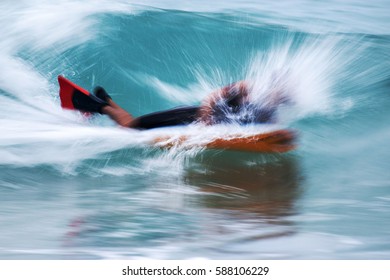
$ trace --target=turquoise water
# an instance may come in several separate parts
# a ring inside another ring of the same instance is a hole
[[[390,4],[386,1],[286,1],[216,1],[212,5],[207,1],[141,1],[59,1],[34,1],[3,1],[0,5],[0,125],[0,259],[118,259],[131,258],[185,259],[198,258],[223,259],[388,259],[390,255],[390,111]],[[253,97],[261,101],[272,84],[272,77],[279,76],[293,103],[279,112],[280,126],[298,131],[298,148],[290,153],[269,155],[180,148],[166,150],[150,147],[147,142],[157,134],[188,133],[204,139],[217,133],[270,130],[271,126],[206,128],[196,125],[186,128],[140,132],[119,128],[105,116],[86,118],[77,112],[63,111],[60,107],[56,77],[61,73],[87,89],[102,84],[119,104],[136,116],[185,104],[199,104],[208,93],[231,82],[245,79],[253,82]]]

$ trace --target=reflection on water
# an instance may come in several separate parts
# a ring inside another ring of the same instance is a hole
[[[301,191],[300,187],[301,177],[296,159],[292,157],[281,157],[268,162],[264,162],[259,164],[245,157],[237,158],[235,154],[215,156],[209,162],[202,159],[198,160],[197,167],[189,170],[185,177],[186,183],[191,185],[198,186],[202,192],[217,194],[221,195],[210,195],[203,198],[202,204],[209,208],[225,209],[234,210],[243,213],[253,213],[264,219],[277,220],[278,218],[294,214],[296,210],[295,205],[296,201],[299,197]],[[254,156],[252,160],[257,160]]]

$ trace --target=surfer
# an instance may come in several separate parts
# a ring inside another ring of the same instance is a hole
[[[262,106],[256,105],[250,100],[250,89],[247,82],[240,81],[224,87],[212,93],[204,100],[200,106],[188,106],[178,107],[168,110],[149,114],[135,118],[116,103],[113,100],[103,87],[98,86],[94,90],[94,96],[90,93],[61,76],[59,76],[61,102],[64,108],[73,108],[82,111],[107,115],[119,125],[125,127],[137,129],[147,129],[170,126],[183,125],[199,122],[208,125],[227,123],[249,124],[250,123],[271,123],[275,122],[275,114],[278,106],[288,101],[283,92],[279,90],[275,90],[270,94],[268,99]]]

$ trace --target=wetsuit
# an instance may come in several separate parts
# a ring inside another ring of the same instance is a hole
[[[217,103],[215,107],[212,110],[211,114],[212,124],[235,123],[243,125],[253,123],[264,123],[273,122],[274,112],[275,114],[275,108],[257,108],[251,104],[241,104],[239,108],[235,107],[233,108],[220,103]],[[136,118],[132,123],[132,128],[139,129],[150,129],[162,127],[182,125],[187,125],[198,121],[200,106],[184,106],[145,115]]]
[[[182,107],[178,107],[168,110],[153,113],[145,115],[139,117],[134,119],[133,123],[132,128],[139,129],[149,129],[162,127],[182,125],[187,125],[196,121],[198,116],[198,111],[200,107],[198,106],[184,106]]]

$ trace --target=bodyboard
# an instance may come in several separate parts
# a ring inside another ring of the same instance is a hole
[[[237,134],[224,138],[220,137],[212,139],[209,141],[203,141],[200,143],[195,143],[192,141],[190,136],[182,136],[178,137],[164,136],[154,138],[151,144],[154,146],[164,148],[171,148],[176,147],[191,148],[196,147],[210,149],[230,150],[246,152],[269,153],[282,153],[290,151],[296,148],[295,139],[296,141],[296,133],[293,131],[284,129],[274,131],[265,133],[261,133],[253,135],[243,135]]]

